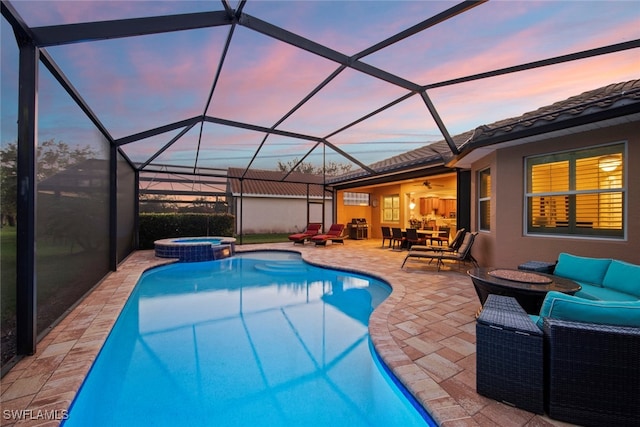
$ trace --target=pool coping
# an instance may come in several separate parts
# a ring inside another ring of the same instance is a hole
[[[365,241],[349,241],[347,245],[320,247],[313,245],[269,244],[237,246],[238,251],[274,249],[301,253],[303,259],[313,264],[373,275],[392,285],[392,293],[372,314],[369,325],[371,339],[380,357],[394,374],[427,410],[440,426],[519,425],[543,426],[568,425],[479,396],[475,391],[475,312],[479,304],[470,280],[463,271],[446,271],[437,273],[419,268],[399,269],[404,253],[379,248],[379,242]],[[46,416],[63,417],[74,398],[134,286],[144,271],[176,260],[157,258],[152,251],[136,251],[120,265],[117,271],[111,273],[39,343],[35,355],[23,358],[1,381],[3,414],[1,426],[41,426],[58,425],[60,420],[48,420]],[[372,261],[373,254],[380,257]]]

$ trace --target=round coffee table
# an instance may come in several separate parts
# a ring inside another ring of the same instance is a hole
[[[483,305],[489,293],[514,297],[528,314],[539,314],[540,309],[547,292],[556,291],[572,295],[581,289],[580,285],[574,281],[549,274],[518,270],[494,268],[471,268],[467,273],[471,278],[480,301]]]

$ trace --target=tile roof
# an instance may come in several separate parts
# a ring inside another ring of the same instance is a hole
[[[381,173],[411,169],[418,167],[426,167],[446,164],[453,156],[453,155],[446,141],[442,140],[389,158],[369,165],[376,173]],[[346,174],[326,180],[330,183],[337,183],[370,175],[369,172],[362,169],[357,169]],[[473,135],[473,131],[469,131],[452,137],[455,145],[460,147]]]
[[[617,83],[586,92],[524,114],[520,116],[501,120],[452,137],[455,145],[461,151],[471,151],[476,147],[521,138],[523,132],[536,133],[550,132],[549,125],[553,124],[555,130],[564,126],[569,128],[577,125],[570,119],[579,118],[587,118],[596,114],[621,107],[631,107],[632,112],[640,112],[640,79],[626,82]],[[455,157],[444,140],[442,140],[370,165],[376,173],[397,172],[420,166],[427,168],[444,164]],[[332,184],[344,182],[369,175],[367,171],[360,169],[328,180]],[[620,115],[630,114],[628,109],[620,111]]]
[[[636,104],[640,109],[640,80],[634,80],[626,82],[617,83],[586,92],[524,114],[517,117],[501,120],[489,125],[482,125],[475,129],[473,136],[468,143],[471,147],[484,140],[501,136],[510,136],[527,129],[541,128],[551,123],[565,122],[577,117],[590,115],[615,108]]]
[[[245,168],[229,168],[227,172],[229,189],[233,195],[240,195],[242,190],[242,195],[253,195],[291,197],[307,197],[307,186],[310,198],[321,198],[323,194],[323,175],[300,173],[294,172],[288,175],[284,172],[279,171],[257,170],[247,170],[245,174]],[[329,192],[326,196],[330,196]]]

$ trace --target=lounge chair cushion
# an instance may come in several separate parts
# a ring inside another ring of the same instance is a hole
[[[640,327],[640,300],[632,301],[594,301],[553,291],[548,293],[544,300],[537,323],[538,327],[543,328],[543,318],[548,317],[562,320],[612,325],[623,326]]]
[[[342,234],[344,230],[344,224],[332,224],[329,230],[324,234],[318,234],[312,237],[311,236],[311,240],[317,244],[325,242],[328,240],[335,242],[339,242],[344,243],[344,238]]]
[[[640,265],[636,265],[618,260],[612,260],[610,265],[603,280],[603,286],[611,289],[635,296],[640,298]]]
[[[554,271],[554,275],[570,279],[575,281],[602,286],[605,275],[612,260],[605,258],[596,258],[582,257],[565,253],[560,253],[557,264]]]
[[[292,234],[293,235],[288,236],[288,239],[295,242],[300,242],[310,238],[310,236],[317,235],[322,225],[323,224],[317,223],[310,223],[304,232]]]

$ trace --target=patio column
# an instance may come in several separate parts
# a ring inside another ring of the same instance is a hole
[[[31,40],[18,37],[19,53],[18,133],[17,162],[17,181],[18,185],[17,204],[17,283],[16,302],[17,354],[33,354],[36,348],[37,328],[37,302],[35,256],[36,234],[36,182],[37,160],[37,97],[39,50]]]

